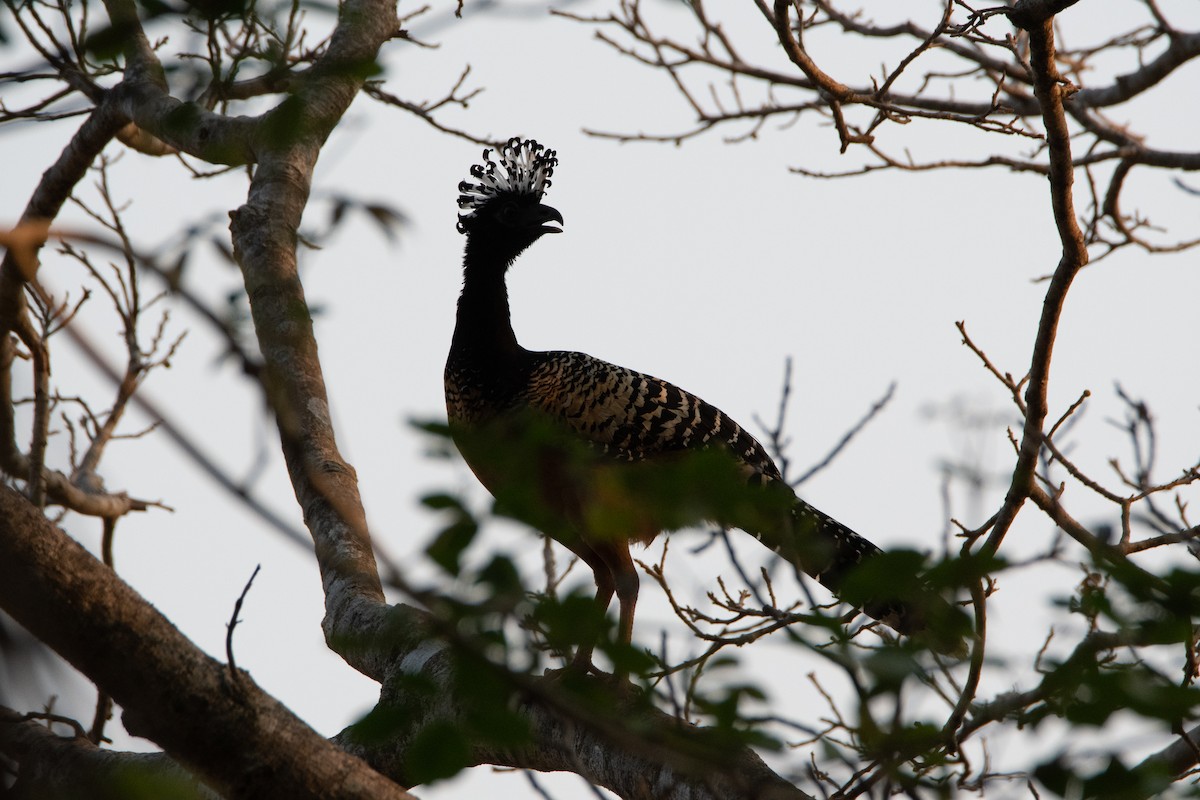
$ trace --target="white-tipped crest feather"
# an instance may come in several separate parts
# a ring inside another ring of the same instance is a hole
[[[492,148],[483,150],[484,163],[473,165],[469,170],[474,181],[460,181],[458,204],[463,211],[459,214],[457,227],[460,232],[465,232],[464,221],[474,216],[477,210],[493,198],[504,193],[523,195],[533,195],[538,201],[551,184],[550,179],[557,164],[556,151],[545,148],[535,140],[513,137],[498,152],[498,162],[491,157]]]

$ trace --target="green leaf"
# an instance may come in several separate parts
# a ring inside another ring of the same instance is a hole
[[[1146,718],[1173,723],[1190,716],[1200,704],[1200,689],[1176,685],[1141,665],[1101,665],[1094,661],[1073,660],[1060,665],[1045,678],[1045,686],[1052,691],[1052,701],[1066,720],[1080,725],[1103,726],[1115,712],[1126,710]]]
[[[84,42],[84,49],[98,61],[103,62],[115,61],[124,51],[128,29],[124,26],[115,26],[109,25],[95,30],[88,35]]]
[[[440,438],[447,439],[451,438],[450,427],[447,422],[438,420],[421,420],[409,419],[408,424],[415,429]]]
[[[490,588],[493,599],[505,598],[514,603],[524,597],[525,590],[515,565],[511,559],[504,555],[496,555],[484,568],[479,571],[477,582]]]
[[[924,570],[925,558],[921,553],[906,549],[896,549],[880,553],[850,571],[839,593],[844,600],[859,605],[868,602],[889,602],[899,600],[909,601],[928,591],[920,576]]]
[[[442,493],[433,493],[422,497],[420,502],[427,507],[434,510],[445,510],[450,509],[465,513],[465,508],[460,499],[453,495]]]
[[[899,647],[884,647],[870,651],[861,662],[864,668],[873,675],[884,689],[894,691],[910,676],[924,674],[924,670],[908,649]]]
[[[211,21],[245,16],[247,7],[247,0],[186,0],[190,14]]]
[[[405,775],[414,785],[451,777],[470,765],[470,746],[468,740],[457,726],[438,720],[427,725],[414,736],[405,755]]]
[[[1065,756],[1061,754],[1054,759],[1035,768],[1033,776],[1049,790],[1062,797],[1084,797],[1099,800],[1140,800],[1158,795],[1173,782],[1173,778],[1163,769],[1129,769],[1117,757],[1111,757],[1103,770],[1089,775],[1084,775],[1069,764]]]
[[[211,796],[208,792],[204,792],[191,780],[183,774],[170,774],[134,763],[118,766],[108,780],[100,779],[99,784],[90,786],[86,796],[93,797],[116,798],[123,800],[159,800],[164,797],[174,800],[191,800]]]
[[[303,139],[311,122],[303,100],[294,95],[287,97],[262,118],[262,132],[265,143],[270,148],[285,149],[294,143]]]
[[[606,655],[613,663],[614,667],[618,672],[622,671],[632,675],[641,675],[655,668],[658,664],[657,660],[643,648],[611,639],[604,639],[598,645],[598,649]]]
[[[382,743],[408,727],[414,721],[413,714],[405,708],[380,704],[375,707],[355,723],[351,728],[350,735],[353,741],[371,744]]]
[[[894,728],[882,729],[864,725],[860,732],[863,746],[868,754],[874,757],[886,760],[896,753],[910,753],[919,752],[925,754],[924,759],[938,759],[944,751],[945,739],[939,726],[919,721]]]
[[[537,622],[551,649],[562,651],[575,650],[580,644],[597,642],[615,626],[600,610],[592,597],[579,591],[556,597],[548,596],[539,597],[534,607],[532,618]]]
[[[407,217],[396,209],[386,205],[378,204],[364,204],[363,209],[376,223],[389,242],[395,242],[397,229],[407,222]]]
[[[478,527],[474,520],[468,517],[460,517],[440,532],[434,540],[426,549],[427,555],[437,564],[450,575],[457,576],[461,573],[461,559],[463,554],[473,541],[478,531]]]
[[[512,709],[496,704],[487,706],[471,708],[465,716],[475,737],[486,743],[507,748],[518,748],[533,741],[532,732],[527,718]]]
[[[141,16],[144,21],[158,17],[168,15],[180,15],[180,11],[173,8],[162,0],[138,0],[138,6],[141,12]]]
[[[403,735],[421,718],[423,708],[438,698],[440,692],[438,684],[424,674],[403,673],[397,676],[390,681],[388,695],[352,725],[348,733],[352,740],[372,744]]]

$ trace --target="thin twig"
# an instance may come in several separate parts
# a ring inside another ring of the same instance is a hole
[[[240,685],[241,678],[236,665],[233,649],[233,638],[235,627],[239,622],[238,615],[255,578],[261,569],[261,564],[256,566],[235,603],[229,623],[227,623],[226,650],[228,666],[231,679],[235,685]]]

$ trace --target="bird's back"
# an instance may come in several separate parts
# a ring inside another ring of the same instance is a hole
[[[694,449],[719,448],[731,454],[753,483],[780,478],[779,470],[759,442],[718,408],[667,381],[577,352],[552,351],[534,354],[525,393],[521,400],[525,406],[559,422],[603,455],[619,461],[640,462],[674,456]]]
[[[647,542],[660,531],[708,520],[728,522],[744,528],[735,511],[724,512],[720,505],[733,483],[746,487],[783,483],[777,467],[761,444],[721,410],[669,382],[574,351],[520,352],[500,360],[493,354],[486,364],[452,354],[446,369],[447,412],[461,450],[475,473],[494,494],[533,493],[586,535],[605,535],[595,529],[630,525],[625,538]],[[762,506],[758,495],[747,505]]]

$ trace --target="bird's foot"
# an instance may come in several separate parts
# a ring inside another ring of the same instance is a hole
[[[564,666],[556,669],[548,668],[544,671],[544,676],[554,679],[562,679],[592,675],[604,678],[607,674],[603,672],[592,663],[592,648],[588,648],[580,648],[572,659]]]

